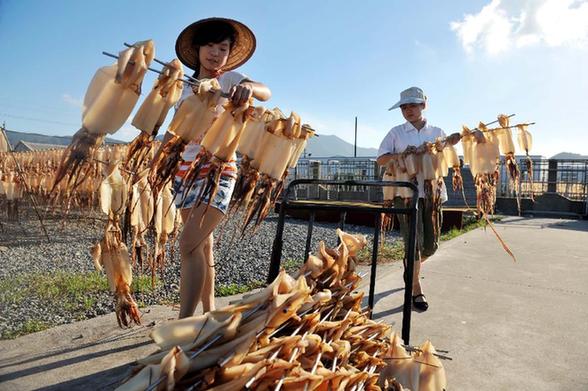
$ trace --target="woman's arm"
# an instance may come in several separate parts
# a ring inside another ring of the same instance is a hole
[[[260,101],[266,101],[270,99],[271,95],[271,91],[265,84],[246,79],[240,83],[232,88],[230,93],[231,95],[231,100],[234,104],[238,106],[243,104],[253,97]]]

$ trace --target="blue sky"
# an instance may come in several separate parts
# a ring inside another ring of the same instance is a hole
[[[359,147],[377,147],[389,128],[404,121],[399,111],[388,112],[387,108],[397,101],[399,92],[413,85],[421,86],[429,97],[428,121],[450,133],[465,124],[473,127],[480,121],[491,121],[500,113],[517,113],[516,120],[538,122],[531,130],[535,139],[534,153],[550,156],[561,151],[588,154],[588,130],[585,122],[588,99],[588,0],[460,0],[443,2],[434,0],[404,1],[224,1],[220,2],[184,1],[164,2],[150,1],[48,1],[0,0],[0,121],[5,121],[8,129],[59,135],[74,134],[81,121],[80,104],[92,75],[98,67],[112,63],[101,51],[119,52],[123,43],[151,38],[155,41],[157,58],[164,60],[173,59],[175,38],[185,26],[198,19],[213,16],[225,16],[243,21],[253,29],[258,39],[257,53],[240,70],[254,79],[266,83],[274,94],[266,106],[296,111],[322,134],[335,134],[352,143],[354,116],[359,116]],[[130,141],[138,131],[126,124],[114,137]],[[155,74],[146,76],[144,91],[151,87]]]

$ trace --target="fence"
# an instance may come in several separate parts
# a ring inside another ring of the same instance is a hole
[[[588,197],[588,160],[554,159],[547,159],[535,158],[531,159],[532,165],[532,179],[528,172],[526,158],[517,158],[521,173],[521,196],[524,197],[538,196],[544,193],[556,193],[572,200],[581,201],[585,201]],[[508,177],[504,163],[502,161],[500,172],[501,183],[497,195],[507,197],[514,196],[514,188]]]
[[[576,201],[586,202],[588,195],[588,160],[556,159],[546,159],[539,157],[532,157],[532,179],[528,172],[526,157],[517,157],[521,175],[521,197],[537,196],[546,193],[555,193]],[[359,180],[380,180],[380,169],[374,158],[333,158],[331,159],[300,159],[296,168],[291,170],[287,180],[288,184],[291,180],[298,179]],[[503,159],[500,168],[500,185],[497,190],[497,195],[501,197],[514,197],[514,188],[508,176]]]

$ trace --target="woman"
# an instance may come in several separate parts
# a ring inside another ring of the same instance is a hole
[[[180,294],[180,318],[188,317],[193,315],[198,303],[202,301],[204,313],[214,309],[214,288],[215,276],[213,256],[213,232],[226,213],[235,183],[237,169],[234,157],[232,163],[227,163],[223,169],[218,192],[212,202],[207,198],[197,207],[196,199],[203,181],[198,181],[189,194],[176,194],[176,203],[179,207],[184,226],[179,242],[181,259]],[[245,103],[252,97],[262,101],[269,100],[271,91],[261,83],[253,81],[242,74],[233,70],[247,61],[255,50],[255,37],[250,29],[238,21],[222,18],[210,18],[195,22],[181,32],[176,43],[176,53],[181,62],[194,71],[193,77],[199,79],[216,78],[225,93],[229,93],[231,102],[237,106]],[[194,159],[199,150],[198,139],[187,145],[183,157],[185,162],[180,169],[175,182],[176,188],[180,193],[187,190],[181,187],[182,175]],[[191,89],[185,88],[180,102],[194,93]],[[167,133],[164,141],[171,137]]]

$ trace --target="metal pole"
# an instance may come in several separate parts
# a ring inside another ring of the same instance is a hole
[[[368,304],[370,308],[370,320],[373,314],[374,304],[374,299],[376,278],[377,262],[378,257],[379,241],[381,233],[381,213],[377,213],[375,221],[374,240],[373,242],[370,281]]]
[[[359,117],[355,116],[355,131],[354,148],[354,157],[357,157],[357,128],[358,118]]]
[[[308,228],[307,233],[307,237],[304,256],[304,262],[306,262],[309,256],[312,241],[312,237],[315,218],[315,210],[311,210],[309,218]]]
[[[410,345],[410,331],[411,323],[412,301],[412,288],[413,282],[414,264],[416,256],[416,239],[417,231],[418,201],[418,197],[415,206],[409,216],[409,236],[407,252],[406,256],[407,258],[405,271],[406,275],[402,326],[402,337],[406,345]]]
[[[280,205],[280,209],[276,233],[272,248],[272,252],[270,262],[270,268],[267,279],[268,284],[272,282],[278,276],[280,269],[281,260],[283,245],[283,235],[285,220],[285,215],[288,193],[290,192],[287,190],[282,202]]]

